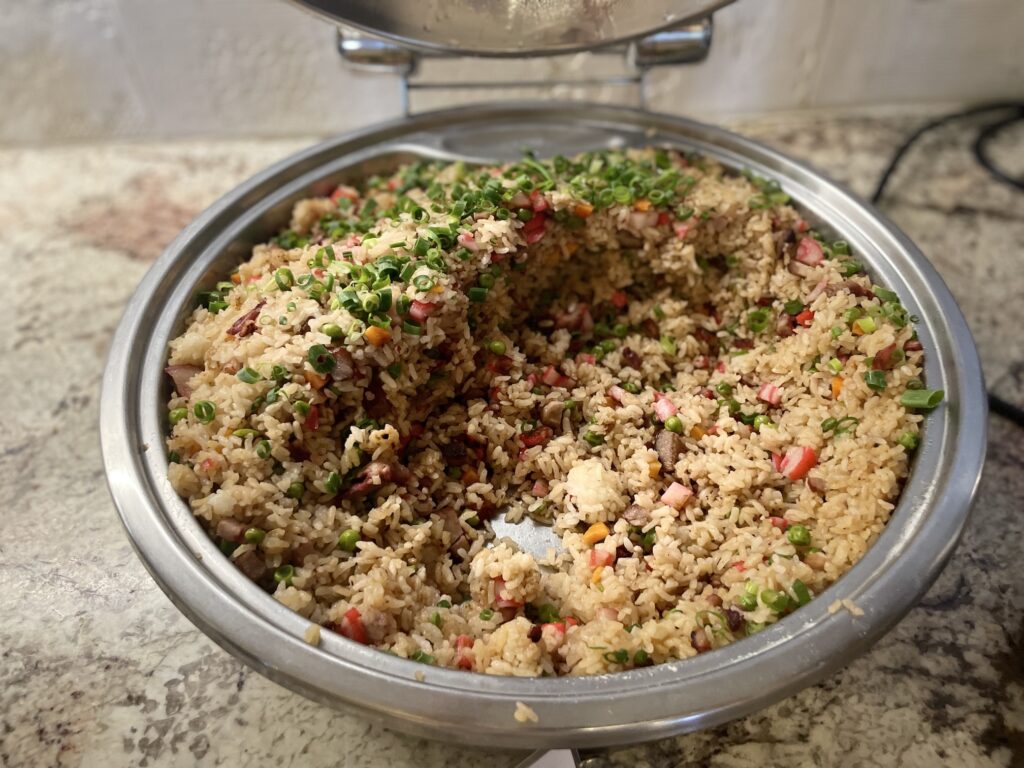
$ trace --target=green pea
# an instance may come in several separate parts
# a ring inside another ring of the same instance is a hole
[[[586,442],[593,447],[597,447],[605,443],[605,437],[601,433],[589,430],[584,433],[583,437]]]
[[[263,459],[268,459],[271,455],[272,450],[271,443],[265,439],[258,442],[255,447],[255,451],[258,458]]]
[[[627,382],[623,384],[623,389],[628,392],[632,394],[639,394],[641,391],[641,387],[638,383],[634,382]]]
[[[907,431],[900,435],[897,441],[900,445],[904,447],[908,452],[916,449],[919,443],[919,438],[917,434],[913,432]]]
[[[671,432],[679,434],[683,432],[683,424],[681,420],[678,416],[674,415],[665,420],[664,425],[665,429]]]
[[[344,335],[344,331],[338,324],[332,323],[328,323],[321,326],[320,331],[332,339],[336,339],[340,338]]]
[[[176,408],[171,410],[168,415],[168,419],[171,426],[176,424],[186,418],[187,418],[188,412],[187,408],[182,407],[180,408]]]
[[[341,475],[337,472],[331,472],[324,482],[324,486],[327,493],[336,494],[340,490],[341,482]]]
[[[354,529],[349,529],[340,534],[338,542],[339,547],[344,551],[352,552],[356,549],[356,545],[361,539],[360,532]]]
[[[496,355],[504,355],[507,350],[507,346],[503,341],[497,340],[493,340],[486,343],[489,351]]]
[[[274,578],[275,582],[280,584],[291,585],[295,570],[293,566],[289,564],[281,566],[274,571]]]
[[[255,545],[259,545],[265,537],[266,533],[262,529],[256,528],[248,528],[243,535],[246,542]]]
[[[297,481],[290,484],[286,492],[288,497],[295,499],[301,499],[305,491],[305,484],[299,481]]]
[[[811,542],[811,535],[809,530],[805,525],[799,524],[793,524],[787,530],[786,535],[789,542],[797,546],[808,546]]]

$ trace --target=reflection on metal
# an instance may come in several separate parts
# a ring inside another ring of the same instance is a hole
[[[392,41],[402,48],[475,56],[515,58],[570,53],[628,43],[706,17],[733,0],[293,0],[299,4],[346,26]]]
[[[410,94],[415,91],[483,91],[490,101],[503,92],[526,89],[548,89],[562,87],[581,89],[608,88],[633,88],[639,106],[646,107],[646,74],[651,67],[701,62],[708,54],[712,39],[711,16],[649,35],[627,45],[616,45],[596,50],[590,55],[604,57],[618,57],[623,65],[623,72],[599,76],[495,80],[453,79],[449,78],[433,79],[423,75],[420,63],[425,58],[452,58],[451,54],[429,50],[414,50],[395,41],[373,35],[352,27],[340,25],[337,34],[338,49],[345,62],[358,71],[394,75],[401,77],[403,112],[407,115],[412,113]]]

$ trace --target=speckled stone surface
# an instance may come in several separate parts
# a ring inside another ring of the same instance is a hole
[[[123,534],[105,486],[97,439],[97,393],[107,344],[122,310],[152,259],[192,216],[240,180],[309,141],[127,145],[0,151],[0,268],[6,277],[0,436],[0,766],[389,766],[512,766],[522,755],[464,749],[397,735],[307,701],[265,680],[222,651],[184,619],[149,578]],[[989,459],[974,516],[949,567],[919,606],[871,651],[824,682],[756,715],[707,732],[585,755],[588,766],[910,766],[1007,766],[1024,764],[1024,572],[1018,566],[1024,532],[1024,432],[995,417],[990,419]],[[916,148],[890,188],[883,207],[931,256],[960,300],[980,345],[990,386],[1021,406],[1024,399],[1024,196],[992,181],[972,163],[967,127],[942,130]],[[735,127],[820,167],[862,194],[869,191],[893,149],[920,118],[818,118],[747,122]],[[1000,139],[994,152],[1011,169],[1024,167],[1024,129]]]

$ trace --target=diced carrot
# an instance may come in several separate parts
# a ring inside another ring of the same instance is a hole
[[[375,326],[370,325],[364,333],[364,336],[370,344],[376,347],[381,347],[390,340],[391,334],[388,330]]]
[[[691,429],[689,434],[692,439],[696,440],[700,440],[706,433],[702,426],[698,425],[694,425]]]
[[[464,486],[468,486],[471,485],[479,480],[479,474],[473,467],[467,466],[462,469],[461,480]]]
[[[230,281],[237,285],[241,283],[241,277],[239,273],[235,272],[230,275]]]
[[[603,540],[609,535],[610,531],[607,525],[602,522],[598,522],[591,525],[583,535],[583,542],[591,546]]]
[[[640,199],[635,202],[633,208],[637,211],[646,212],[651,208],[651,204],[650,200],[646,199]]]
[[[576,241],[569,241],[563,244],[563,248],[567,254],[571,256],[576,253],[580,246]]]
[[[843,386],[843,379],[839,376],[834,376],[831,380],[831,390],[833,399],[838,399],[841,393]]]
[[[590,203],[582,202],[576,204],[574,208],[574,214],[580,218],[588,218],[593,212],[593,207]]]
[[[814,315],[813,311],[805,309],[796,315],[795,319],[798,324],[804,327],[810,327],[813,321]]]
[[[356,608],[352,606],[344,615],[339,624],[339,629],[341,634],[346,637],[362,644],[367,644],[369,639],[362,621],[360,611]]]
[[[308,368],[304,370],[304,375],[308,383],[316,390],[320,390],[325,386],[327,379],[311,369]]]

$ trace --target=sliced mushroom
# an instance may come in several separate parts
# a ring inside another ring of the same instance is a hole
[[[234,563],[245,576],[251,580],[258,582],[266,575],[268,569],[261,555],[253,550],[248,550],[234,559]]]
[[[649,511],[637,504],[630,504],[623,513],[622,517],[633,526],[641,526],[647,523],[650,518]]]
[[[655,449],[658,455],[663,471],[670,473],[674,471],[675,464],[684,447],[684,444],[681,437],[675,433],[664,429],[657,433],[655,440]]]
[[[540,414],[540,421],[547,426],[556,429],[561,426],[562,418],[564,411],[564,403],[559,401],[548,401],[542,408]]]

